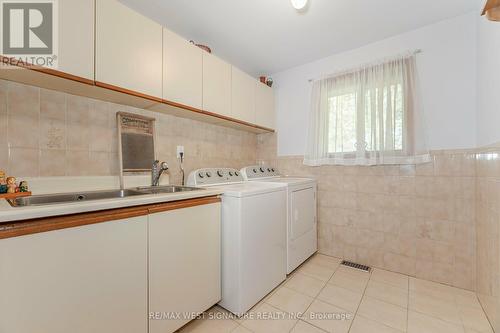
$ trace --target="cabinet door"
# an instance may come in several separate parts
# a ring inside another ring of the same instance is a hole
[[[0,332],[19,333],[47,332],[54,333],[105,333],[114,332],[147,333],[147,216],[114,221],[0,240]]]
[[[232,117],[250,123],[255,123],[255,91],[256,87],[255,83],[255,79],[233,66],[232,69]]]
[[[257,82],[256,85],[256,124],[267,128],[274,129],[275,127],[275,114],[274,93],[273,89],[264,84]]]
[[[218,58],[217,57],[206,52],[203,52],[203,110],[226,116],[231,116],[231,65]]]
[[[94,0],[60,0],[58,3],[59,11],[58,20],[59,28],[58,66],[57,70],[94,81],[94,38],[95,16]]]
[[[193,107],[200,109],[202,108],[202,50],[181,37],[164,28],[163,33],[163,98],[167,100]]]
[[[108,84],[158,98],[162,98],[162,26],[141,15],[115,0],[97,0],[96,17],[96,81]]]
[[[316,227],[316,211],[315,188],[311,187],[306,189],[299,190],[291,192],[291,203],[290,212],[291,216],[290,225],[290,240],[293,241],[299,238],[306,233],[308,233]]]
[[[150,333],[159,333],[172,332],[186,324],[191,319],[187,318],[161,318],[162,313],[178,313],[185,314],[201,312],[209,308],[220,300],[221,296],[220,271],[220,218],[220,203],[216,203],[153,214],[149,216],[149,291],[150,313],[160,313],[160,318],[150,319]]]

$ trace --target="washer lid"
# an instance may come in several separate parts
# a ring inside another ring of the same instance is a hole
[[[250,182],[245,182],[243,183],[227,185],[210,186],[210,187],[220,189],[224,191],[223,196],[239,197],[245,197],[274,192],[285,191],[287,185],[283,183],[272,183]]]

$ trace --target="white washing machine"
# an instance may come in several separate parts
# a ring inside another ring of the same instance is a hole
[[[287,188],[287,275],[295,269],[302,263],[317,251],[317,206],[316,202],[317,194],[317,180],[309,178],[289,177],[281,176],[276,168],[269,166],[249,166],[241,170],[244,179],[248,181],[268,184],[272,183],[277,184],[286,184]]]
[[[223,190],[222,199],[222,265],[222,298],[219,305],[239,316],[243,315],[282,282],[286,279],[286,185],[277,183],[273,184],[255,183],[245,182],[239,170],[223,168],[212,168],[193,171],[189,175],[187,185],[198,187],[213,187]]]

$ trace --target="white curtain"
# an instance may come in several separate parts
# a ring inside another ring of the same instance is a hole
[[[307,149],[303,163],[311,166],[328,165],[368,165],[391,164],[413,164],[429,162],[430,158],[426,143],[423,114],[419,102],[415,55],[409,55],[340,74],[314,82],[311,97],[312,102],[309,127]]]

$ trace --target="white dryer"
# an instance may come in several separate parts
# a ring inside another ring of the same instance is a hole
[[[190,173],[187,184],[191,186],[217,188],[223,190],[222,199],[222,258],[221,262],[222,294],[220,305],[224,308],[239,316],[243,315],[282,282],[286,279],[286,185],[277,183],[273,184],[255,183],[245,182],[239,170],[223,168],[199,169]]]
[[[271,166],[249,166],[241,170],[244,179],[248,181],[267,184],[286,184],[287,190],[287,275],[295,269],[317,251],[317,189],[317,181],[311,178],[289,177],[281,176],[277,169]]]

